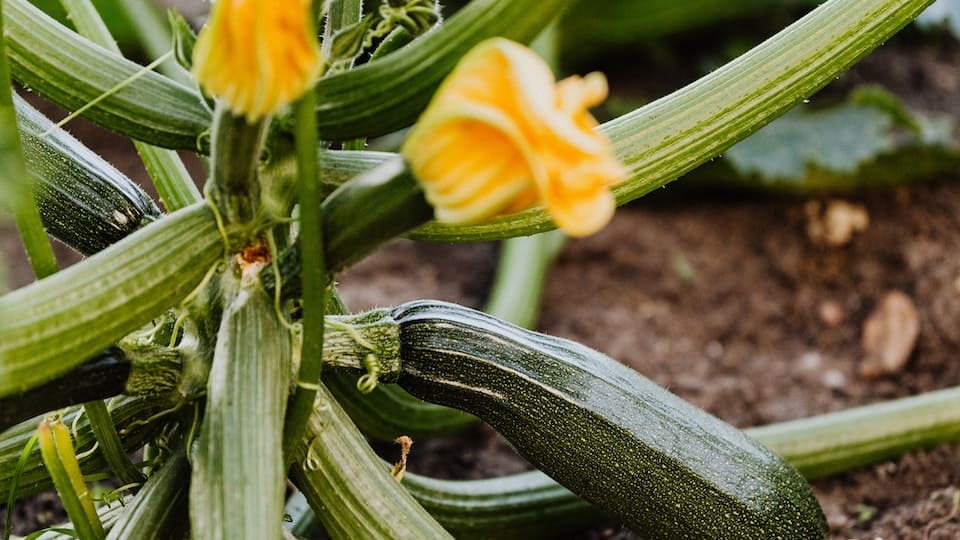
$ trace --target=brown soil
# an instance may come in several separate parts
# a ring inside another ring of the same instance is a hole
[[[709,194],[674,196],[669,189],[620,210],[610,226],[591,238],[570,242],[548,275],[539,330],[581,341],[631,366],[669,389],[733,424],[744,427],[808,416],[960,384],[960,185],[953,176],[931,184],[850,195],[843,199],[865,206],[870,225],[844,246],[828,247],[809,238],[807,200]],[[903,458],[813,483],[836,539],[960,539],[957,499],[960,488],[960,444],[909,454]],[[434,245],[397,241],[339,277],[345,298],[354,310],[419,298],[436,298],[481,307],[496,263],[495,245]],[[956,50],[922,50],[911,56],[897,48],[873,56],[840,83],[882,78],[916,106],[960,115]],[[527,467],[491,429],[479,426],[458,437],[416,443],[408,470],[451,478],[477,478],[513,473]],[[897,372],[870,380],[859,374],[866,355],[860,343],[864,321],[889,291],[903,291],[918,309],[920,332],[907,364]],[[572,538],[637,538],[614,524]],[[18,270],[13,281],[22,285],[28,273]],[[126,145],[120,159],[131,158]],[[16,244],[6,237],[4,247]]]

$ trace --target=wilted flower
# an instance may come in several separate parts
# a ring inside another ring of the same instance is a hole
[[[609,140],[594,129],[598,125],[587,110],[607,97],[606,79],[600,72],[556,82],[547,65],[532,51],[516,43],[500,38],[483,42],[466,55],[442,85],[404,144],[403,151],[414,175],[419,179],[439,221],[451,223],[475,223],[499,214],[512,213],[543,203],[560,229],[573,236],[585,236],[602,228],[611,218],[616,205],[609,188],[626,177],[626,170],[614,156]]]
[[[210,21],[198,38],[193,51],[193,71],[199,83],[205,90],[223,101],[232,112],[246,117],[252,122],[271,114],[300,96],[313,84],[321,64],[320,52],[312,21],[310,0],[219,0],[214,6]]]

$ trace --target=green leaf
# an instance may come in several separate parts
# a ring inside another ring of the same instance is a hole
[[[46,235],[24,162],[23,150],[17,126],[16,117],[13,101],[5,35],[6,24],[3,15],[0,13],[0,170],[5,171],[0,181],[0,200],[7,201],[12,208],[20,234],[30,262],[38,279],[51,275],[58,270],[57,262]],[[0,0],[0,9],[4,5]]]
[[[770,124],[726,152],[725,156],[740,174],[749,175],[753,174],[768,178],[802,179],[807,173],[809,165],[827,170],[845,173],[854,173],[861,163],[871,160],[880,154],[894,149],[891,116],[873,107],[846,104],[824,110],[809,112],[803,108],[798,108]]]

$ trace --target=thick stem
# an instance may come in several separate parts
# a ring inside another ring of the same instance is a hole
[[[319,383],[322,371],[324,348],[324,320],[329,282],[324,253],[324,238],[322,225],[323,209],[318,173],[318,141],[314,111],[316,100],[313,92],[308,92],[296,105],[297,122],[295,139],[296,145],[298,186],[300,205],[300,223],[299,238],[304,262],[300,274],[302,286],[303,334],[301,359],[296,378],[297,386],[285,419],[283,442],[285,464],[292,462],[292,452],[300,440],[311,413],[316,394],[315,385]],[[279,291],[274,291],[275,296],[279,297]]]
[[[256,218],[260,200],[260,185],[257,177],[261,151],[266,134],[268,122],[263,119],[250,124],[246,118],[234,114],[222,104],[218,104],[212,129],[211,162],[212,166],[211,177],[204,189],[207,194],[212,197],[227,224],[248,224]]]
[[[328,534],[335,539],[376,538],[414,538],[419,539],[450,538],[449,534],[429,515],[391,475],[340,406],[321,385],[306,435],[297,449],[296,462],[291,469],[293,480],[322,521]]]
[[[9,201],[29,260],[38,279],[43,278],[56,272],[58,267],[52,248],[47,238],[26,169],[21,142],[16,120],[7,55],[5,24],[3,13],[3,1],[0,1],[0,170],[5,171],[0,183],[0,199]]]

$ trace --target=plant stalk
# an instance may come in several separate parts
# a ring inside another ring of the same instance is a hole
[[[330,279],[326,269],[324,254],[323,208],[318,175],[318,141],[314,111],[316,99],[312,92],[308,92],[296,105],[297,124],[296,129],[297,172],[300,207],[299,216],[300,220],[299,239],[303,261],[300,278],[302,284],[303,336],[299,368],[296,378],[297,386],[285,419],[283,442],[285,464],[289,465],[292,461],[293,452],[302,437],[311,413],[323,367],[325,313]]]
[[[0,170],[5,171],[0,183],[0,200],[10,201],[23,244],[37,279],[41,279],[58,271],[58,266],[53,250],[48,240],[33,193],[32,185],[25,166],[22,147],[16,119],[7,54],[5,19],[3,15],[4,1],[0,0]]]

